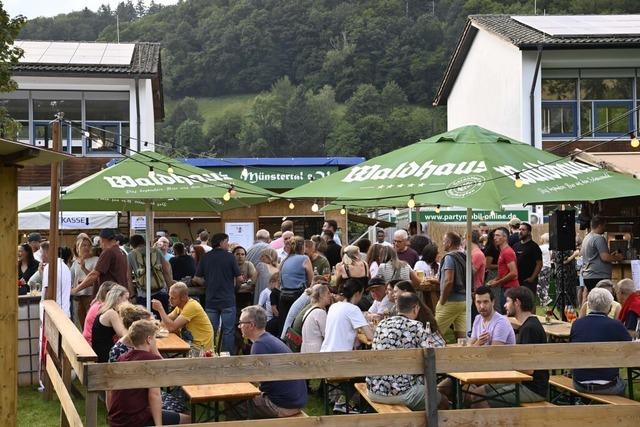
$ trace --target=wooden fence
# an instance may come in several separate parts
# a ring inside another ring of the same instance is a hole
[[[372,351],[371,350],[329,353],[261,355],[218,358],[172,359],[141,362],[123,362],[111,364],[82,363],[83,381],[90,397],[103,390],[262,381],[271,380],[312,379],[392,374],[409,374],[424,375],[428,395],[426,411],[401,414],[372,414],[329,416],[251,421],[251,425],[256,427],[333,426],[397,427],[454,426],[525,426],[538,427],[558,425],[569,427],[591,425],[602,425],[603,419],[618,426],[640,426],[640,405],[611,405],[499,408],[476,410],[436,410],[436,377],[437,373],[576,368],[631,367],[640,365],[640,343],[626,342],[621,343],[583,343],[451,348]],[[87,426],[96,426],[95,403],[87,403]],[[192,424],[193,426],[246,425],[246,421]],[[64,393],[64,387],[58,386],[55,391]]]

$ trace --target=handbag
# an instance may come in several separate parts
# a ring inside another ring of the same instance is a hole
[[[303,343],[302,333],[292,327],[288,327],[285,336],[285,344],[294,352],[300,352],[302,341]],[[302,326],[304,323],[309,314],[315,309],[320,307],[314,307],[307,311],[302,321]]]

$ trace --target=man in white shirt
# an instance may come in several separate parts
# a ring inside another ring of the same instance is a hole
[[[393,247],[393,244],[390,243],[385,240],[386,234],[385,236],[385,231],[382,229],[377,229],[376,234],[376,243],[382,245],[390,247]]]
[[[390,312],[394,305],[388,298],[386,295],[386,281],[381,277],[374,277],[369,280],[365,292],[369,292],[373,300],[373,303],[366,314],[366,318],[369,320],[381,320],[384,315]]]
[[[57,279],[55,293],[55,300],[68,317],[70,317],[70,298],[71,284],[72,282],[70,269],[59,257],[55,257],[58,263],[57,270]],[[52,290],[50,290],[48,286],[49,282],[49,263],[44,268],[42,274],[42,299],[53,299]],[[42,246],[43,251],[49,252],[49,246],[46,241]]]
[[[205,250],[205,254],[212,250],[212,247],[208,245],[209,237],[209,233],[205,230],[204,230],[199,233],[198,238],[201,242],[200,245]]]
[[[41,240],[42,242],[41,235],[35,232],[28,235],[28,243],[32,250],[34,257],[38,262],[42,262],[42,257]]]

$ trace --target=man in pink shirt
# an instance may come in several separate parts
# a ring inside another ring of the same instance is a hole
[[[498,259],[498,274],[496,278],[488,282],[487,285],[494,289],[495,294],[498,304],[496,304],[496,310],[502,313],[504,309],[505,298],[504,293],[505,289],[513,288],[519,286],[517,266],[517,258],[515,253],[508,243],[509,234],[507,229],[503,227],[498,227],[494,233],[494,241],[496,245],[500,250],[500,255]]]
[[[282,222],[281,226],[281,230],[283,234],[287,231],[293,232],[293,225],[294,225],[293,221],[289,220],[286,220]],[[271,247],[275,249],[282,249],[284,246],[284,240],[282,236],[270,242]]]
[[[474,290],[483,285],[484,285],[485,272],[486,262],[486,258],[483,252],[480,247],[480,241],[479,243],[480,234],[478,230],[473,230],[471,236],[472,253],[473,281],[473,286]]]

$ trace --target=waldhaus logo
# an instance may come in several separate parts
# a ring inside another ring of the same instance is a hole
[[[194,174],[186,176],[180,176],[173,174],[168,175],[157,173],[149,177],[134,178],[128,175],[110,176],[102,177],[114,188],[128,188],[145,187],[162,186],[180,184],[185,184],[191,186],[201,183],[217,182],[222,181],[230,181],[233,179],[224,173],[213,173]]]
[[[465,197],[480,190],[489,177],[478,175],[487,172],[487,167],[484,161],[467,161],[456,163],[435,164],[431,159],[421,165],[414,162],[404,162],[395,167],[385,167],[377,165],[356,166],[341,180],[345,183],[399,179],[417,179],[421,181],[426,180],[431,177],[457,175],[462,177],[447,185],[447,193],[450,197],[459,198]],[[541,161],[535,162],[525,162],[519,167],[512,165],[502,165],[491,167],[496,171],[515,180],[515,174],[518,173],[524,184],[532,184],[566,178],[579,179],[582,174],[599,170],[599,168],[571,161],[563,161],[547,164]]]

